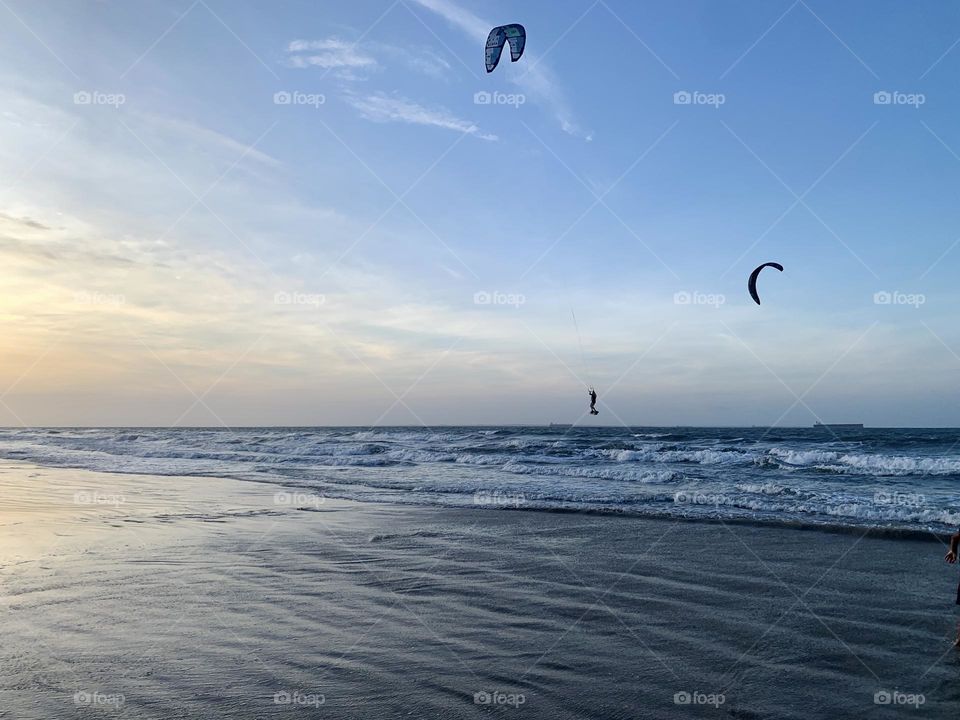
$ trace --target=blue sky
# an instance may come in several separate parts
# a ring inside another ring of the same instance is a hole
[[[960,331],[954,321],[960,233],[959,11],[952,3],[696,2],[485,2],[436,0],[341,2],[7,2],[0,10],[0,173],[0,280],[3,284],[0,422],[7,424],[119,424],[182,425],[572,422],[586,410],[584,384],[597,384],[603,421],[612,424],[808,424],[817,419],[887,425],[960,425]],[[522,22],[529,32],[525,56],[485,74],[482,45],[490,26]],[[787,268],[761,275],[762,307],[754,306],[744,287],[752,267],[774,259]],[[585,348],[580,355],[570,309],[576,312]]]

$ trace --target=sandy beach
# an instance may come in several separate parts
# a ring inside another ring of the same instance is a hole
[[[5,462],[0,470],[3,492],[2,559],[4,624],[0,717],[276,718],[283,717],[392,718],[475,718],[495,715],[545,718],[724,717],[766,718],[957,717],[960,655],[949,647],[955,625],[955,572],[943,566],[940,543],[818,531],[563,513],[444,509],[353,503],[266,484],[223,479],[107,474]]]

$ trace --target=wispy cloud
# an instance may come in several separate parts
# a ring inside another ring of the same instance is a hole
[[[335,36],[314,40],[292,40],[287,47],[287,64],[294,68],[319,68],[332,71],[343,80],[353,80],[364,79],[364,72],[370,73],[382,71],[390,65],[396,65],[433,78],[442,78],[452,69],[448,61],[426,48],[406,48],[381,42],[368,41],[360,42],[350,42]]]
[[[395,122],[443,128],[473,135],[484,140],[493,141],[498,139],[496,135],[485,133],[473,122],[457,117],[444,108],[433,109],[424,107],[413,101],[402,97],[391,96],[384,93],[377,93],[372,95],[362,96],[349,95],[344,99],[366,119],[377,122]]]
[[[508,79],[522,88],[531,99],[549,108],[564,132],[589,140],[593,138],[579,126],[559,84],[551,71],[528,50],[525,54],[526,68],[520,75]],[[439,15],[451,24],[463,31],[478,44],[478,57],[481,57],[482,45],[494,24],[470,12],[450,0],[413,0],[419,5]]]
[[[291,66],[297,68],[316,67],[332,70],[342,69],[351,70],[365,69],[372,70],[378,68],[378,63],[375,57],[359,49],[356,44],[334,37],[320,40],[293,40],[288,44],[287,51],[289,55],[288,62]]]
[[[254,161],[273,168],[279,167],[281,164],[279,160],[245,143],[202,125],[175,117],[164,115],[137,112],[132,115],[149,123],[155,128],[160,129],[209,148],[224,152],[237,158]]]
[[[416,48],[407,48],[381,43],[370,43],[368,47],[370,51],[380,54],[394,62],[420,74],[439,79],[447,76],[451,70],[451,64],[444,58],[427,48],[422,47]]]

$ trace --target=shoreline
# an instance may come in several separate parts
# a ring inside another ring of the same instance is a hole
[[[915,709],[877,707],[877,694],[899,692],[923,698],[924,717],[954,718],[960,708],[960,654],[950,648],[955,625],[956,569],[945,567],[938,547],[913,539],[786,531],[781,527],[532,511],[519,513],[486,508],[450,508],[335,500],[228,478],[124,475],[13,463],[0,464],[0,479],[7,491],[0,499],[0,550],[19,542],[21,557],[0,562],[7,619],[0,683],[8,710],[18,718],[88,717],[90,699],[109,698],[135,717],[288,718],[290,697],[312,698],[320,712],[342,718],[413,717],[486,718],[491,698],[513,697],[529,717],[541,718],[675,717],[685,698],[712,697],[718,706],[680,708],[684,712],[812,720],[859,715],[908,716]],[[92,489],[123,497],[118,506],[76,504],[73,493]]]
[[[917,528],[887,527],[812,521],[739,517],[684,516],[665,512],[624,510],[620,508],[515,507],[508,504],[498,507],[440,506],[414,502],[391,502],[387,500],[361,500],[323,495],[326,500],[361,505],[380,505],[386,507],[436,508],[472,512],[508,512],[631,518],[710,525],[725,525],[773,528],[844,535],[861,535],[868,538],[910,540],[947,543],[952,533]],[[108,477],[187,478],[195,481],[232,482],[278,487],[294,488],[306,494],[316,493],[317,488],[297,484],[293,479],[265,477],[261,479],[236,477],[229,474],[168,474],[131,472],[124,470],[91,470],[86,468],[57,465],[42,465],[33,461],[3,458],[0,465],[7,463],[28,469],[87,473]]]

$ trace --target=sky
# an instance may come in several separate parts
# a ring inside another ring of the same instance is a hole
[[[632,0],[374,0],[264,3],[241,0],[1,1],[0,28],[0,425],[161,426],[472,424],[571,422],[619,425],[810,425],[816,420],[886,426],[960,426],[960,294],[955,279],[960,256],[960,7],[946,0],[917,3],[805,0],[636,2]],[[485,73],[483,43],[491,27],[515,21],[528,29],[525,55]],[[751,269],[770,260],[786,268],[762,271],[758,307],[745,290]],[[585,416],[589,384],[598,389],[600,416]]]

